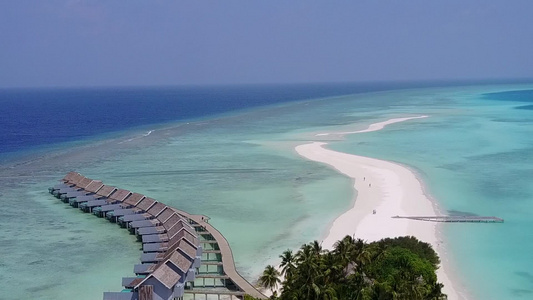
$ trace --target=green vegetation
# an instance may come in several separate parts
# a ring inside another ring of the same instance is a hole
[[[278,285],[281,281],[279,278],[280,274],[279,273],[274,266],[270,265],[264,269],[262,276],[258,279],[260,283],[263,287],[271,289],[273,293],[275,288],[276,289]]]
[[[419,241],[413,237],[386,238],[380,241],[368,244],[362,240],[347,236],[335,244],[335,248],[331,251],[323,250],[317,241],[302,246],[295,254],[290,250],[285,251],[280,257],[282,261],[280,265],[281,274],[272,266],[267,266],[259,281],[263,287],[274,290],[280,282],[279,274],[284,276],[280,295],[275,294],[270,299],[287,300],[349,300],[398,300],[402,299],[415,300],[438,300],[447,299],[446,295],[441,292],[443,285],[437,282],[436,271],[440,262],[438,256],[429,244]]]

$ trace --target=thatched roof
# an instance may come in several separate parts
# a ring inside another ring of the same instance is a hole
[[[173,251],[168,261],[172,262],[175,266],[179,268],[183,273],[187,273],[190,268],[191,268],[193,261],[193,259],[191,259],[183,255],[181,252],[177,251]]]
[[[148,211],[150,207],[156,203],[157,202],[153,199],[148,197],[145,197],[144,199],[140,201],[136,206],[144,211]]]
[[[157,219],[164,223],[174,212],[171,208],[167,207],[157,216]]]
[[[194,258],[189,258],[180,251],[174,250],[167,252],[164,257],[163,260],[156,264],[151,266],[147,271],[154,271],[148,276],[141,280],[135,280],[130,285],[137,288],[143,284],[147,280],[152,277],[159,281],[169,289],[170,289],[176,285],[182,277],[180,273],[186,274],[193,264]],[[161,259],[162,253],[157,255]]]
[[[171,289],[178,283],[182,276],[173,270],[173,269],[170,264],[172,263],[168,262],[158,267],[149,277],[152,276],[162,283],[164,285],[169,289]]]
[[[192,259],[194,259],[196,256],[196,248],[186,239],[182,239],[179,244],[178,249],[180,249],[182,251]]]
[[[64,182],[69,182],[82,177],[79,173],[75,172],[70,172],[61,180]]]
[[[177,234],[179,230],[183,228],[183,222],[181,219],[173,225],[170,229],[167,229],[167,233],[169,237],[170,238],[171,238],[176,234]]]
[[[86,177],[80,174],[77,176],[73,179],[72,179],[71,183],[77,184],[81,182],[81,180],[82,180]]]
[[[93,180],[89,178],[85,177],[81,179],[76,185],[78,187],[83,189],[89,185]]]
[[[108,197],[111,199],[121,201],[125,201],[123,200],[131,194],[131,192],[130,191],[122,189],[118,189]]]
[[[141,194],[137,193],[133,193],[123,201],[126,204],[134,206],[138,206],[137,205],[141,200],[145,198],[145,196]]]
[[[164,203],[158,202],[154,204],[148,211],[152,216],[156,217],[167,207],[163,204]]]
[[[177,222],[181,220],[181,218],[178,214],[174,213],[163,223],[163,225],[167,230],[174,226]]]
[[[116,192],[116,188],[112,186],[104,185],[103,187],[99,189],[96,193],[97,195],[105,197],[109,197],[115,190]]]
[[[187,227],[182,228],[178,234],[179,235],[183,237],[183,238],[187,240],[193,245],[194,245],[196,248],[199,243],[199,242],[196,235],[187,229]]]
[[[102,181],[98,180],[94,180],[84,189],[87,191],[92,193],[96,193],[103,185]]]

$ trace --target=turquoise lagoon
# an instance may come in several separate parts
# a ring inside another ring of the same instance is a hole
[[[533,205],[533,125],[532,110],[527,108],[528,97],[518,97],[514,94],[485,94],[498,92],[533,89],[532,85],[513,85],[410,89],[350,95],[262,107],[189,122],[154,126],[84,143],[78,143],[2,164],[0,171],[0,229],[0,289],[5,299],[100,299],[103,291],[120,291],[120,277],[131,275],[140,255],[140,246],[134,238],[112,224],[64,205],[48,194],[46,188],[71,169],[108,183],[139,192],[192,213],[202,213],[211,217],[211,221],[228,239],[232,247],[238,270],[252,282],[256,279],[265,265],[278,262],[278,255],[287,248],[297,248],[303,243],[323,237],[332,221],[351,206],[356,193],[351,189],[351,181],[325,166],[301,158],[294,151],[294,146],[315,139],[314,133],[364,128],[370,124],[396,117],[426,115],[431,117],[392,125],[381,131],[347,136],[328,145],[331,149],[399,162],[417,171],[443,212],[500,216],[505,219],[505,224],[446,224],[442,226],[442,238],[449,252],[454,275],[472,299],[531,299],[533,295],[533,241],[531,232]]]

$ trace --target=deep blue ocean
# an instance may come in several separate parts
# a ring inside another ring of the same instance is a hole
[[[2,89],[0,91],[0,155],[35,149],[40,146],[80,140],[102,134],[116,132],[147,125],[202,118],[234,111],[295,101],[351,94],[398,89],[415,88],[435,86],[449,86],[465,84],[460,82],[387,82],[385,83],[358,83],[279,85],[259,85],[237,86],[128,88]]]
[[[523,103],[515,107],[517,109],[533,110],[533,95],[533,90],[519,90],[517,91],[510,91],[490,93],[483,94],[483,99],[494,100],[512,102]]]
[[[78,140],[105,133],[116,132],[141,126],[183,120],[195,119],[233,111],[294,101],[340,95],[408,87],[406,83],[377,83],[373,84],[324,84],[302,85],[252,86],[175,87],[137,88],[43,89],[22,89],[0,90],[0,140],[0,154],[28,150],[39,146]]]

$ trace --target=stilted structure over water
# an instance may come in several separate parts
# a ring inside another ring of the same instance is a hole
[[[479,223],[504,223],[504,219],[492,216],[486,217],[488,216],[394,216],[391,218],[402,218],[416,220],[424,221],[441,222],[458,222]]]
[[[105,185],[101,181],[89,179],[76,172],[69,172],[59,184],[49,188],[49,192],[64,202],[69,203],[74,207],[79,207],[82,211],[91,213],[117,223],[137,236],[143,245],[143,252],[141,256],[141,263],[134,266],[135,277],[126,277],[122,279],[123,290],[119,292],[104,292],[103,300],[161,300],[182,299],[188,293],[193,300],[198,295],[214,295],[242,299],[245,294],[262,299],[267,298],[236,272],[232,254],[227,240],[212,226],[206,221],[210,218],[200,215],[192,215],[168,206],[144,195]]]

